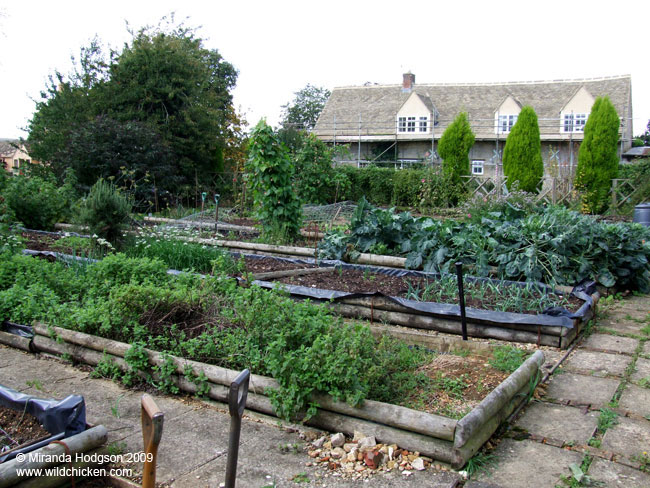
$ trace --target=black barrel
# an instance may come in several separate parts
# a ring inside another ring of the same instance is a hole
[[[634,210],[633,221],[641,224],[645,226],[650,226],[650,203],[643,203],[636,205]]]

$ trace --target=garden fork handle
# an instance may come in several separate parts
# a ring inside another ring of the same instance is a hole
[[[158,407],[150,395],[144,394],[141,400],[141,413],[142,429],[145,457],[145,461],[143,469],[142,488],[155,488],[156,468],[156,462],[158,446],[162,437],[164,414]]]

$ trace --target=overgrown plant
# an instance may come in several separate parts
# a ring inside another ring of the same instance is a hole
[[[280,141],[277,135],[263,118],[252,131],[249,146],[249,158],[246,165],[257,214],[262,223],[264,233],[272,237],[293,240],[298,236],[302,219],[300,202],[293,189],[294,170],[288,155],[288,151]]]

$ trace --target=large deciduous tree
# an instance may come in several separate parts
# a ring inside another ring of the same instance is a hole
[[[294,128],[300,130],[309,130],[313,129],[331,93],[328,89],[321,87],[317,87],[307,84],[306,87],[295,93],[295,97],[292,102],[282,106],[283,111],[282,118],[282,125],[284,129]]]
[[[584,138],[579,150],[576,180],[576,186],[582,193],[582,212],[587,213],[600,213],[607,208],[608,197],[612,181],[617,176],[619,159],[617,150],[620,124],[620,120],[615,108],[609,98],[606,96],[597,98],[593,105],[589,116],[584,128]]]
[[[231,64],[223,60],[218,50],[206,48],[194,29],[171,25],[167,27],[144,28],[138,31],[120,52],[112,51],[107,61],[96,40],[85,48],[74,72],[68,78],[57,72],[37,103],[35,113],[29,124],[29,142],[34,158],[50,162],[54,170],[60,175],[82,148],[80,137],[95,130],[101,131],[93,137],[101,141],[105,168],[116,167],[120,159],[130,158],[123,153],[129,140],[123,130],[131,125],[139,132],[129,139],[134,145],[130,148],[136,154],[142,154],[142,143],[157,139],[154,150],[169,153],[174,160],[174,166],[167,166],[169,190],[177,190],[184,185],[193,185],[198,178],[205,180],[209,174],[223,170],[223,150],[228,136],[227,129],[232,120],[232,99],[230,91],[235,85],[237,73]],[[106,135],[115,130],[122,133],[112,150]],[[143,171],[149,170],[150,162],[142,160]],[[95,179],[107,175],[98,173]],[[95,181],[83,181],[87,186]]]
[[[515,186],[520,190],[532,193],[536,193],[544,171],[544,167],[541,152],[541,141],[537,115],[532,107],[526,105],[521,111],[516,122],[507,138],[503,153],[503,171],[507,179],[507,186],[509,190]]]

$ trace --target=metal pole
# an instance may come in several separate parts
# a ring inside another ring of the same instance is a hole
[[[358,133],[358,148],[357,163],[357,167],[360,167],[360,163],[361,143],[361,114],[359,114]]]
[[[215,215],[215,233],[217,233],[218,229],[218,222],[219,204],[220,194],[216,193],[215,192],[214,198],[216,206]]]
[[[462,331],[462,338],[465,342],[468,339],[467,334],[467,327],[466,318],[465,303],[463,283],[463,279],[462,262],[455,262],[459,293],[460,310]]]
[[[225,488],[234,488],[235,486],[241,425],[241,418],[246,405],[250,376],[250,371],[245,368],[235,379],[230,385],[229,398],[229,411],[231,418],[228,453],[225,482]]]

